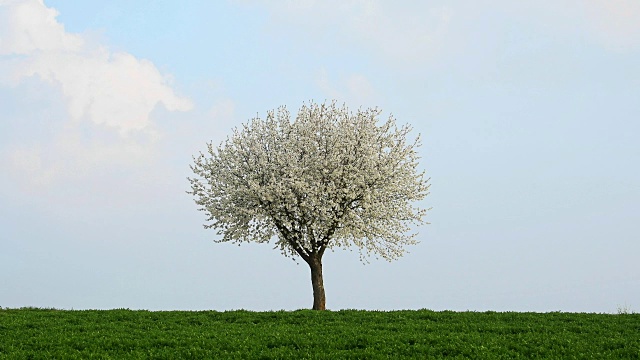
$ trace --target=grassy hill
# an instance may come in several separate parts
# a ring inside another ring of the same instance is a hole
[[[20,309],[0,309],[0,359],[74,359],[136,359],[140,358],[171,359],[179,358],[192,359],[214,358],[251,359],[329,359],[344,358],[357,359],[412,358],[485,358],[640,359],[640,314],[537,313],[493,312],[436,312],[427,310],[382,312],[350,310],[317,312],[308,310],[268,312],[231,311],[227,312],[205,311],[175,311],[157,312],[124,310],[88,310],[84,311],[24,308]]]

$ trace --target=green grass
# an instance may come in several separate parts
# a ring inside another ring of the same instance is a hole
[[[99,310],[76,311],[25,308],[21,309],[0,309],[0,359],[134,359],[143,358],[166,359],[184,358],[189,359],[216,358],[249,359],[310,359],[471,358],[640,359],[640,314],[622,314],[618,315],[562,313],[433,312],[428,310],[383,312],[350,310],[318,312],[303,310],[290,312],[208,311],[193,312],[181,311],[156,312],[123,310]]]

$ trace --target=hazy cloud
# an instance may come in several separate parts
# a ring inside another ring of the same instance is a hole
[[[438,51],[448,31],[453,12],[449,6],[420,2],[412,2],[410,6],[394,6],[392,2],[378,1],[351,0],[343,1],[335,0],[323,1],[310,0],[302,1],[269,2],[265,1],[248,1],[244,3],[259,3],[265,6],[271,14],[273,25],[282,24],[293,25],[310,32],[317,38],[321,39],[325,36],[337,35],[344,45],[364,47],[394,62],[417,64]]]
[[[356,106],[368,106],[375,98],[376,93],[375,89],[367,77],[361,74],[350,74],[346,76],[338,81],[333,81],[330,76],[327,69],[320,69],[316,77],[316,84],[325,95],[327,99],[335,99],[339,101],[346,101]]]
[[[536,23],[540,27],[553,29],[561,37],[572,35],[596,43],[606,49],[612,51],[626,51],[640,46],[640,2],[633,0],[572,0],[553,2],[543,2],[530,0],[514,2],[505,0],[498,3],[493,2],[491,8],[488,2],[483,2],[484,7],[477,3],[474,11],[481,15],[498,7],[512,16],[523,20],[523,24]]]
[[[217,121],[221,123],[226,123],[230,122],[234,119],[235,109],[235,104],[232,100],[227,98],[223,98],[216,101],[212,106],[209,111],[210,117]]]
[[[591,0],[584,2],[586,8],[590,29],[597,39],[606,47],[615,50],[621,50],[623,51],[640,46],[640,2],[636,0]]]
[[[310,34],[316,41],[309,46],[336,46],[330,40],[339,39],[340,45],[350,48],[361,48],[393,65],[418,69],[433,61],[463,54],[468,48],[478,46],[475,42],[477,32],[510,31],[514,29],[501,29],[499,24],[493,24],[486,21],[497,16],[505,16],[518,20],[523,28],[531,26],[552,31],[560,38],[575,37],[584,38],[609,50],[624,51],[640,46],[640,2],[633,0],[573,0],[558,2],[544,2],[529,0],[515,2],[503,0],[496,1],[406,2],[400,7],[391,2],[376,0],[333,0],[321,1],[317,0],[272,2],[261,0],[241,2],[247,4],[259,4],[266,8],[271,18],[270,26],[277,29],[289,29],[293,26],[302,31],[294,33],[304,37]]]

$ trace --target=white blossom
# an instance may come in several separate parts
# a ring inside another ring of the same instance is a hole
[[[415,233],[410,233],[411,225],[426,223],[423,219],[427,210],[412,205],[427,196],[430,186],[424,172],[418,171],[418,156],[416,149],[420,144],[419,136],[412,142],[407,141],[411,126],[398,127],[392,115],[379,125],[380,110],[376,108],[360,109],[354,113],[334,102],[321,104],[304,104],[293,121],[285,106],[268,112],[265,120],[257,116],[237,129],[218,147],[209,142],[207,152],[194,157],[191,169],[196,176],[189,179],[195,202],[207,216],[205,227],[217,229],[221,242],[254,242],[265,243],[275,240],[275,246],[288,256],[299,256],[308,262],[310,257],[321,256],[327,248],[358,247],[363,259],[372,254],[391,261],[403,255],[406,245],[416,244]]]

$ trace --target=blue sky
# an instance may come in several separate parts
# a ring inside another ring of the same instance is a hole
[[[615,312],[619,306],[640,310],[640,220],[640,120],[640,3],[634,0],[492,1],[297,1],[136,1],[0,0],[0,279],[0,307],[176,309],[238,309],[265,310],[309,308],[312,300],[308,267],[285,258],[269,246],[215,244],[216,232],[202,228],[205,219],[187,193],[190,159],[210,141],[219,142],[249,118],[285,104],[294,112],[304,101],[337,99],[353,108],[377,106],[422,134],[421,164],[432,179],[431,195],[422,204],[432,209],[409,254],[395,262],[375,261],[363,266],[354,250],[326,253],[324,271],[328,308]]]

